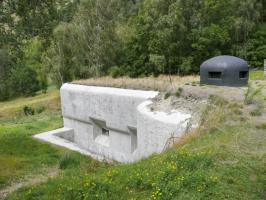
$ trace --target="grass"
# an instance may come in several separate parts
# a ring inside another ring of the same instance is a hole
[[[261,116],[262,114],[262,110],[261,106],[257,106],[256,108],[251,111],[250,110],[250,115],[255,116]]]
[[[80,160],[76,158],[78,157],[74,156],[73,155],[73,154],[66,153],[68,154],[63,155],[59,162],[59,168],[62,169],[66,169],[72,167],[76,167],[76,166],[80,165]]]
[[[11,101],[0,103],[0,182],[0,189],[29,174],[40,172],[40,169],[47,166],[56,165],[63,151],[58,148],[44,143],[38,142],[31,137],[34,134],[40,132],[54,129],[62,126],[62,120],[60,115],[59,98],[58,91],[54,89],[49,89],[47,94],[40,94],[34,97],[22,98],[15,99]],[[34,106],[38,108],[41,106],[45,107],[46,111],[40,112],[32,116],[24,116],[23,109],[25,105]]]
[[[263,164],[263,156],[265,153],[264,140],[262,140],[264,133],[261,131],[252,132],[253,127],[246,123],[244,126],[228,126],[221,130],[213,130],[211,134],[204,134],[200,138],[189,143],[181,147],[173,149],[161,155],[155,155],[149,158],[134,164],[109,166],[96,168],[92,167],[87,168],[80,166],[67,169],[58,177],[43,184],[24,188],[11,195],[8,199],[118,199],[226,199],[263,199],[265,188],[265,168]]]
[[[177,76],[174,75],[170,77],[165,75],[162,75],[158,77],[151,77],[139,78],[131,79],[133,78],[123,77],[114,79],[110,77],[91,78],[91,79],[75,81],[73,83],[77,84],[95,86],[115,87],[118,88],[138,89],[145,90],[166,91],[174,85],[177,86],[181,86],[190,83],[195,83],[199,81],[199,76],[187,76],[183,77]]]
[[[253,88],[255,87],[250,83],[249,83],[247,91],[245,95],[245,101],[244,99],[245,104],[252,104],[254,100],[255,97],[257,96],[261,96],[262,88],[260,87]]]
[[[135,79],[133,79],[128,77],[112,78],[108,76],[104,77],[94,78],[83,80],[72,81],[76,84],[95,86],[113,87],[120,88],[136,89],[147,90],[166,91],[174,85],[177,86],[187,85],[192,84],[190,85],[195,86],[199,84],[199,76],[186,76],[182,77],[175,75],[170,76],[170,77],[166,75],[162,75],[158,77],[133,78]],[[250,71],[250,79],[253,80],[265,80],[265,78],[262,70],[253,70],[255,71]]]
[[[259,129],[263,129],[266,130],[266,123],[262,123],[262,124],[255,126]]]
[[[0,113],[2,114],[0,118],[0,200],[1,198],[1,190],[5,188],[24,181],[29,177],[38,177],[38,175],[47,173],[46,169],[55,167],[65,169],[78,165],[78,163],[99,163],[77,153],[35,140],[31,136],[34,134],[62,127],[62,120],[60,108],[59,93],[55,88],[50,88],[46,94],[39,94],[33,97],[15,99],[10,101],[0,103]],[[36,110],[35,114],[26,116],[23,112],[23,109],[26,105],[31,108],[35,108]],[[70,164],[66,162],[67,158],[69,160]],[[91,164],[96,167],[97,169],[97,164]],[[74,166],[72,160],[76,162]],[[41,108],[41,112],[37,111]]]
[[[253,80],[265,80],[264,71],[262,70],[256,70],[254,71],[250,71],[250,79]]]
[[[51,165],[61,169],[60,174],[44,183],[24,187],[7,196],[8,200],[13,200],[17,199],[21,200],[36,199],[50,200],[57,199],[73,199],[77,200],[86,199],[97,199],[101,200],[108,199],[160,199],[164,200],[173,199],[259,199],[264,199],[266,188],[265,184],[266,176],[265,160],[266,150],[265,123],[259,124],[251,124],[249,120],[242,115],[242,107],[247,105],[227,101],[217,96],[211,96],[209,100],[211,103],[202,115],[201,126],[193,132],[185,136],[176,146],[164,153],[147,158],[133,164],[113,164],[101,163],[84,156],[32,139],[31,135],[40,132],[53,129],[62,126],[62,120],[59,111],[47,107],[44,112],[32,116],[3,119],[0,123],[0,175],[2,182],[2,187],[10,184],[18,178],[22,178],[29,174],[41,173],[43,168]],[[15,100],[5,103],[13,113],[12,103],[16,101],[15,108],[24,105],[32,105],[24,98],[20,100]],[[42,104],[41,98],[38,96],[27,99],[35,105],[39,105],[36,99],[40,98],[40,104]],[[47,98],[54,95],[53,91],[47,93]]]
[[[3,119],[7,119],[17,117],[15,118],[20,117],[24,114],[22,109],[26,106],[30,106],[34,108],[37,108],[44,107],[51,110],[59,110],[60,106],[60,102],[59,91],[53,87],[49,87],[48,92],[44,94],[39,94],[35,96],[31,97],[23,97],[15,99],[10,101],[4,102],[0,102],[0,120]]]

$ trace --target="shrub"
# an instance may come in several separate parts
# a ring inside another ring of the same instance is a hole
[[[116,66],[112,67],[109,69],[109,74],[112,78],[116,78],[123,75],[123,73],[121,69],[122,68],[120,68]]]
[[[183,91],[183,88],[179,87],[177,91],[175,92],[175,96],[178,97],[180,97]]]
[[[35,111],[32,107],[24,106],[23,111],[26,116],[30,115],[34,115],[35,113]]]
[[[168,99],[171,95],[170,91],[169,93],[168,91],[166,94],[165,92],[164,99]]]
[[[17,96],[21,95],[26,96],[31,96],[35,94],[40,88],[39,82],[36,77],[37,77],[37,75],[35,71],[30,68],[23,66],[17,66],[12,72],[11,74],[10,81],[12,89],[11,88],[12,94],[12,96]]]

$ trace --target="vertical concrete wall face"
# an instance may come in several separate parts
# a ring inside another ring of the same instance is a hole
[[[178,112],[173,112],[172,114],[168,114],[161,112],[151,112],[148,106],[153,102],[149,101],[145,101],[137,107],[138,113],[137,119],[138,139],[138,158],[146,157],[154,153],[159,153],[165,150],[170,147],[172,142],[174,142],[180,138],[185,132],[191,115]]]
[[[154,153],[158,153],[162,151],[167,147],[169,139],[180,137],[185,131],[187,123],[191,116],[188,114],[183,114],[178,112],[174,112],[170,114],[159,112],[151,112],[148,105],[152,103],[149,99],[153,98],[159,93],[154,91],[144,91],[102,87],[86,86],[71,84],[64,84],[61,89],[61,95],[62,113],[64,121],[64,128],[58,130],[57,136],[73,143],[79,147],[93,154],[101,156],[109,160],[115,160],[121,162],[132,162],[148,156]],[[41,140],[45,136],[39,136]]]

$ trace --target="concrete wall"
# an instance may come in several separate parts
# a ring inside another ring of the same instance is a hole
[[[113,159],[123,162],[130,160],[134,151],[135,151],[137,140],[136,134],[133,130],[137,130],[137,106],[142,102],[148,99],[156,96],[159,92],[121,89],[115,88],[102,87],[86,86],[70,84],[64,84],[61,89],[61,94],[62,112],[64,119],[64,126],[70,128],[74,128],[74,142],[80,146],[94,153],[103,155],[109,159]],[[109,136],[102,134],[102,128],[109,130]]]
[[[138,113],[137,119],[138,121],[138,127],[137,125],[138,133],[138,158],[146,157],[154,153],[159,153],[171,146],[171,143],[178,140],[185,132],[187,127],[187,123],[188,123],[192,115],[174,111],[170,114],[162,112],[151,112],[148,106],[153,102],[149,101],[146,101],[141,104],[137,107]]]
[[[99,155],[109,160],[115,160],[121,162],[132,162],[148,156],[154,153],[158,153],[162,151],[167,147],[169,138],[176,138],[181,136],[185,131],[187,123],[191,116],[186,114],[175,111],[169,114],[161,112],[151,112],[148,105],[152,103],[149,99],[155,97],[159,93],[154,91],[146,91],[122,89],[103,87],[87,86],[72,84],[64,84],[61,89],[61,95],[62,113],[64,121],[64,125],[65,129],[60,129],[56,132],[51,133],[73,143],[82,149],[87,151],[92,154]],[[50,134],[43,134],[38,138],[42,139]],[[69,130],[66,132],[62,133],[62,130]],[[53,137],[53,142],[57,139]]]

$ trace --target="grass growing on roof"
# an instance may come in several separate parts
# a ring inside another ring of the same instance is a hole
[[[95,86],[112,87],[119,88],[134,89],[145,90],[166,91],[174,85],[178,85],[179,86],[184,85],[187,83],[195,82],[199,81],[199,76],[185,76],[183,77],[175,75],[168,76],[164,75],[162,75],[158,77],[154,77],[134,78],[134,79],[127,77],[114,78],[107,76],[105,77],[93,78],[85,80],[81,80],[73,81],[74,84],[79,84],[84,85]]]

